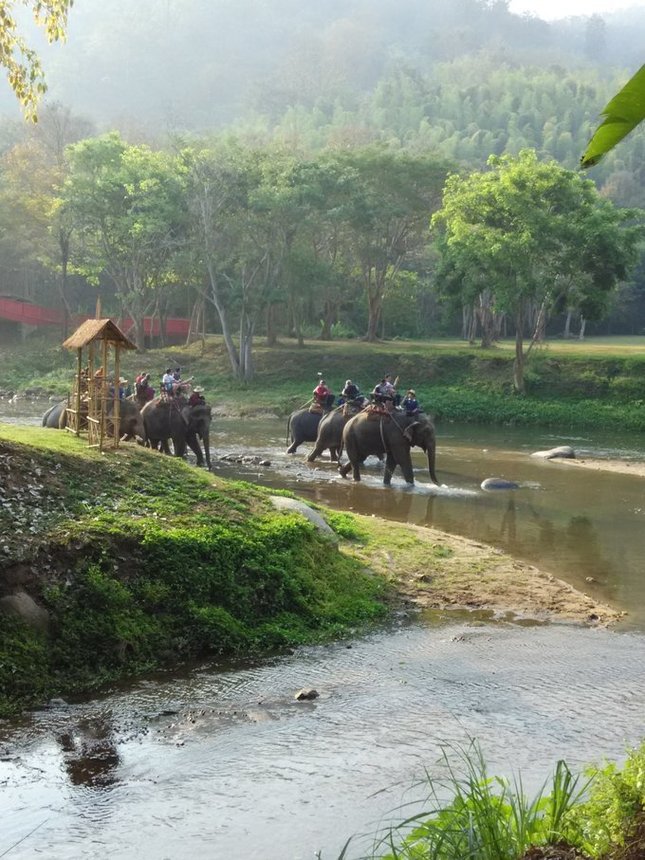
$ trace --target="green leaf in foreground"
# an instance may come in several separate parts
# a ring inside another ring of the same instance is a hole
[[[596,165],[604,155],[612,149],[641,122],[645,119],[645,64],[610,101],[600,113],[605,118],[592,137],[581,159],[581,168],[587,168]]]

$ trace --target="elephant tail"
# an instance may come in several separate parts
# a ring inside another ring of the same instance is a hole
[[[286,433],[285,444],[289,444],[290,440],[290,434],[291,416],[289,416],[287,420],[286,429]]]

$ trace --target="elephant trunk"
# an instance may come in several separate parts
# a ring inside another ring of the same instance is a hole
[[[209,429],[207,428],[204,433],[202,437],[204,448],[204,453],[206,464],[207,469],[211,470],[210,448],[209,437]]]
[[[428,446],[427,453],[429,474],[432,481],[435,485],[439,485],[435,472],[435,456],[436,450],[434,444]]]

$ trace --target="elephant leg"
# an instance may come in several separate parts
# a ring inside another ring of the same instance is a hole
[[[335,446],[331,446],[329,450],[330,450],[330,458],[331,462],[338,462],[339,458],[338,450]]]
[[[307,458],[307,462],[314,462],[317,457],[321,456],[324,449],[316,445],[309,454]]]
[[[351,462],[347,462],[349,463],[343,465],[339,465],[338,470],[340,474],[343,478],[346,478],[352,466]]]
[[[170,447],[169,444],[168,439],[163,439],[161,440],[160,441],[160,450],[164,453],[168,455],[171,455]]]
[[[361,481],[360,466],[360,461],[356,460],[352,465],[353,471],[353,479],[356,483]]]
[[[408,484],[415,485],[414,476],[412,464],[411,459],[409,452],[399,464],[405,480]]]
[[[383,483],[387,486],[391,485],[391,480],[395,469],[397,464],[395,459],[392,453],[388,451],[386,456]]]
[[[186,442],[188,446],[195,454],[198,466],[201,467],[204,463],[204,459],[199,441],[198,440],[196,434],[191,434],[186,436]]]
[[[295,437],[292,443],[288,448],[286,452],[286,453],[291,454],[295,454],[300,443],[303,441],[296,438]]]

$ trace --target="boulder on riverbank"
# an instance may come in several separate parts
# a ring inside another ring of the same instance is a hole
[[[532,457],[550,460],[551,459],[575,459],[576,456],[574,450],[569,446],[559,446],[554,448],[542,451],[538,451],[531,454]]]

